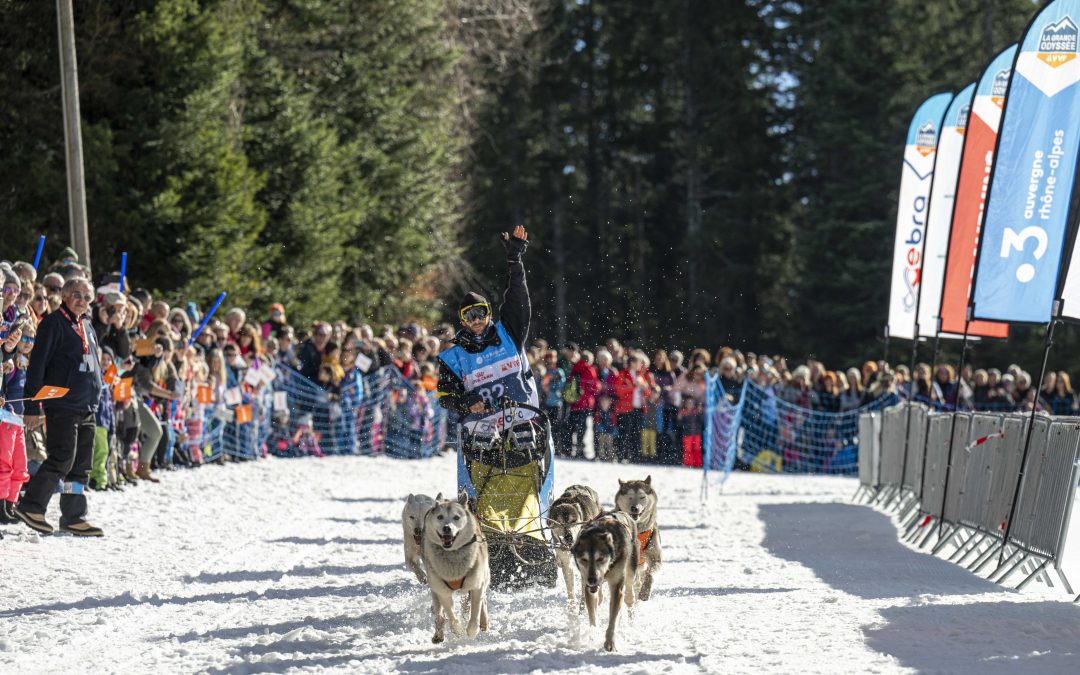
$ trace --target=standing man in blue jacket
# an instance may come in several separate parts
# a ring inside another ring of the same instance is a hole
[[[42,401],[26,401],[24,423],[28,432],[47,422],[46,443],[47,458],[26,486],[24,495],[14,513],[30,527],[43,534],[51,534],[54,530],[45,517],[49,501],[62,480],[60,529],[78,536],[102,536],[104,531],[87,522],[86,484],[92,465],[96,412],[103,382],[97,340],[88,312],[95,292],[86,278],[76,277],[65,282],[61,292],[62,304],[58,311],[48,314],[38,326],[36,340],[30,356],[25,391],[32,396],[45,386],[65,387],[70,390],[64,397]]]
[[[499,321],[493,320],[490,303],[482,296],[472,292],[466,294],[457,312],[462,326],[453,340],[455,346],[439,354],[439,372],[438,393],[440,405],[463,416],[463,423],[470,432],[490,434],[503,428],[511,420],[502,420],[494,410],[498,401],[503,397],[534,406],[539,404],[536,384],[524,350],[531,319],[531,304],[526,283],[522,255],[528,246],[528,236],[524,227],[518,225],[512,234],[504,233],[502,238],[509,268],[509,284],[499,311]],[[533,417],[530,411],[517,410],[518,421]]]

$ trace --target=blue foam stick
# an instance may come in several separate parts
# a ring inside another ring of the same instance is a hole
[[[120,273],[119,289],[120,293],[124,293],[126,271],[127,259],[127,252],[123,252],[121,260]]]
[[[193,345],[195,341],[206,326],[227,295],[227,293],[223,291],[219,296],[213,305],[189,340],[188,346]]]
[[[39,266],[46,238],[46,235],[40,235],[38,244],[34,260],[33,267],[37,270]]]

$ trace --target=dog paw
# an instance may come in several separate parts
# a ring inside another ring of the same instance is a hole
[[[470,639],[474,639],[477,635],[479,631],[479,626],[474,624],[470,623],[467,629],[467,634]]]
[[[424,575],[417,575],[416,577],[418,582],[423,585],[427,585],[428,581],[426,576]]]
[[[464,628],[460,622],[453,622],[451,625],[451,630],[456,634],[460,634],[464,633]]]
[[[606,640],[604,644],[604,649],[609,652],[614,651],[615,647],[614,640]]]
[[[437,644],[441,644],[444,640],[444,636],[441,634],[435,634],[432,639],[432,643]]]

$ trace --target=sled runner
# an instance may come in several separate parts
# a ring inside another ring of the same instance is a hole
[[[458,454],[458,490],[468,495],[470,509],[477,515],[488,542],[493,587],[520,587],[530,585],[554,586],[557,576],[555,560],[544,524],[544,518],[551,503],[554,478],[554,450],[550,420],[542,410],[533,406],[503,399],[499,402],[500,420],[510,420],[493,433],[471,432],[462,426]],[[536,415],[528,419],[520,419],[519,411],[527,411]]]

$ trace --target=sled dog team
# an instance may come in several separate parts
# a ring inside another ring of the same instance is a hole
[[[649,600],[655,575],[661,567],[661,545],[657,522],[657,494],[648,475],[644,480],[619,481],[614,511],[603,512],[595,489],[580,485],[569,486],[552,504],[546,517],[555,547],[556,562],[563,574],[569,605],[575,606],[574,564],[581,578],[581,597],[591,625],[596,626],[597,607],[602,598],[602,585],[607,583],[609,594],[609,616],[604,646],[607,651],[614,650],[614,631],[622,603],[631,608],[637,599]],[[464,494],[456,501],[442,499],[442,494],[433,499],[425,495],[409,495],[402,513],[405,561],[420,583],[430,586],[435,624],[433,643],[443,643],[446,620],[454,633],[466,632],[470,639],[488,627],[487,598],[490,576],[487,544],[476,516],[467,508]],[[452,605],[454,591],[465,593],[463,605],[469,606],[469,622],[464,632]]]

